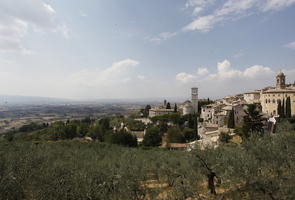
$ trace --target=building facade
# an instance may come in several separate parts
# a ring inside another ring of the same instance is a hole
[[[198,88],[194,87],[196,88],[192,88],[191,91],[191,97],[192,95],[191,99],[192,103],[193,111],[194,114],[198,113]]]
[[[281,71],[276,77],[276,88],[273,88],[261,91],[260,100],[260,101],[262,108],[262,112],[270,116],[274,116],[278,115],[278,105],[280,101],[282,105],[286,105],[286,101],[288,97],[290,97],[291,105],[291,115],[295,117],[295,89],[294,85],[286,85],[285,80],[286,80],[285,76]]]

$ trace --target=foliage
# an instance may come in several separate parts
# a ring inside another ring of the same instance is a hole
[[[185,138],[181,131],[178,127],[170,127],[167,132],[168,140],[169,143],[185,143]]]
[[[175,114],[178,110],[177,105],[175,102],[174,109]]]
[[[37,130],[42,129],[48,127],[48,124],[42,123],[44,124],[38,124],[34,122],[30,122],[32,123],[26,124],[24,125],[19,128],[19,131],[22,132],[28,132]]]
[[[295,131],[291,132],[281,132],[275,135],[266,134],[260,137],[252,135],[239,146],[222,145],[215,149],[195,150],[191,152],[171,151],[165,151],[158,149],[145,150],[138,148],[124,148],[119,146],[95,142],[89,143],[83,143],[71,141],[33,143],[16,141],[10,142],[0,142],[0,199],[38,199],[42,200],[67,199],[136,200],[153,199],[165,199],[169,200],[184,199],[227,199],[256,200],[273,199],[288,200],[295,199],[295,162],[294,158],[295,150]],[[222,181],[213,181],[217,195],[208,194],[207,186],[209,175],[213,173]]]
[[[247,110],[245,110],[246,115],[244,117],[244,122],[242,128],[242,135],[240,135],[244,138],[248,138],[251,135],[256,133],[257,134],[263,134],[263,123],[262,123],[264,120],[258,109],[256,104],[249,104],[247,108]]]
[[[229,114],[229,118],[227,123],[227,127],[230,128],[235,128],[235,121],[234,110],[231,110]]]
[[[166,106],[166,109],[171,109],[171,105],[169,101]]]
[[[141,109],[141,111],[139,112],[141,112],[143,117],[145,117],[145,118],[149,116],[149,111],[151,108],[151,106],[149,105],[145,105],[147,106],[143,109]]]
[[[129,147],[136,147],[137,145],[137,140],[136,136],[133,135],[123,130],[120,131],[115,133],[110,133],[110,138],[109,143],[114,144],[116,144]]]
[[[232,138],[228,133],[222,132],[221,133],[219,137],[219,141],[223,143],[229,143],[229,142]]]
[[[283,99],[282,107],[281,110],[282,118],[285,118],[286,116],[285,102],[285,99]]]
[[[145,128],[145,124],[142,122],[137,120],[131,119],[127,119],[126,121],[125,119],[126,126],[132,131],[143,131]]]
[[[185,118],[179,113],[169,113],[171,114],[167,114],[159,116],[158,116],[151,118],[151,119],[153,123],[160,122],[170,122],[177,125],[181,125],[180,126],[184,124],[185,120]]]
[[[291,101],[290,97],[287,97],[286,102],[286,116],[287,118],[291,118]]]
[[[281,100],[279,100],[278,103],[277,109],[279,117],[282,117],[283,115],[283,110]]]
[[[144,136],[143,141],[143,145],[146,146],[158,146],[160,145],[162,141],[162,137],[160,132],[160,128],[156,126],[151,126],[147,128],[146,133]]]
[[[185,127],[183,130],[183,134],[186,141],[186,142],[190,142],[196,140],[198,138],[198,134],[197,133],[195,130],[196,129],[193,129]]]

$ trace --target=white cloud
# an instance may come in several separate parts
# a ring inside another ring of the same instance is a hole
[[[182,29],[185,31],[192,30],[198,30],[203,32],[207,32],[212,29],[213,25],[215,25],[218,21],[222,20],[222,18],[214,16],[215,15],[206,15],[208,16],[203,16],[198,18],[191,23]]]
[[[49,31],[62,33],[66,37],[68,37],[68,30],[66,25],[58,23],[56,17],[56,12],[51,5],[47,4],[42,1],[28,0],[23,1],[13,0],[2,0],[0,3],[0,51],[4,52],[11,51],[25,52],[29,52],[23,45],[23,40],[29,29],[30,26],[33,31],[41,32],[45,32]]]
[[[272,11],[277,11],[286,8],[295,4],[295,0],[239,0],[241,1],[233,0],[228,0],[219,8],[214,10],[207,15],[197,17],[197,18],[183,28],[184,31],[195,30],[203,32],[208,32],[216,25],[223,22],[228,21],[240,19],[242,17],[250,15],[254,13]],[[194,6],[198,10],[199,5],[194,1],[189,1],[189,3],[186,3],[186,6]],[[205,5],[209,5],[209,3]],[[202,3],[199,4],[202,5]]]
[[[194,75],[183,72],[179,73],[176,75],[176,80],[182,83],[188,83],[194,80],[195,78],[195,76]]]
[[[187,0],[186,4],[185,5],[186,8],[193,8],[193,15],[197,15],[207,7],[211,5],[216,1],[214,0]]]
[[[290,6],[294,4],[295,2],[295,0],[267,0],[267,1],[263,8],[261,8],[265,11],[274,10],[279,10]]]
[[[285,45],[285,47],[292,49],[294,49],[295,51],[295,41],[291,42]]]
[[[88,86],[92,87],[97,86],[101,86],[108,87],[128,82],[132,79],[131,78],[130,76],[134,73],[133,69],[140,63],[138,61],[130,59],[126,59],[121,61],[113,63],[110,67],[108,67],[103,70],[93,70],[85,69],[79,72],[73,74],[69,76],[69,78],[65,81],[69,83],[82,86]]]
[[[179,33],[176,32],[163,32],[155,36],[151,37],[148,38],[149,41],[158,43],[162,41],[167,40],[174,37]]]
[[[197,75],[202,76],[208,74],[209,72],[207,68],[198,68],[197,73]]]
[[[273,81],[275,76],[275,72],[270,68],[265,66],[259,65],[254,65],[247,68],[243,70],[236,69],[232,67],[230,61],[226,60],[217,63],[216,73],[208,73],[208,69],[200,70],[201,71],[207,71],[206,75],[202,76],[198,76],[194,74],[191,74],[183,72],[176,75],[176,80],[181,83],[187,86],[195,86],[199,87],[202,92],[204,96],[218,96],[220,97],[225,95],[238,93],[249,90],[253,89],[257,89],[274,84]]]

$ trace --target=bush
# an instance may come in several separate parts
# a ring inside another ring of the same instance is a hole
[[[219,137],[219,141],[223,143],[229,143],[229,142],[232,138],[228,133],[222,132],[221,133]]]
[[[185,138],[182,133],[180,129],[177,127],[170,127],[168,130],[167,134],[168,138],[168,142],[171,143],[185,143]]]
[[[146,133],[144,136],[143,141],[143,145],[146,146],[154,146],[152,147],[159,146],[161,144],[162,140],[162,136],[160,134],[160,128],[159,128],[155,126],[152,126],[147,128]]]

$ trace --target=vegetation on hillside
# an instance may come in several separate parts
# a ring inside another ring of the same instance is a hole
[[[196,150],[192,152],[166,151],[158,149],[145,150],[138,148],[126,148],[97,142],[85,143],[71,141],[53,142],[46,141],[38,143],[15,141],[10,142],[0,141],[0,199],[105,199],[109,200],[150,199],[188,199],[189,197],[197,199],[273,199],[290,200],[295,198],[294,188],[295,184],[295,133],[294,125],[287,120],[283,122],[284,131],[273,135],[265,134],[261,136],[253,134],[240,145],[232,145],[224,144],[215,149]]]

